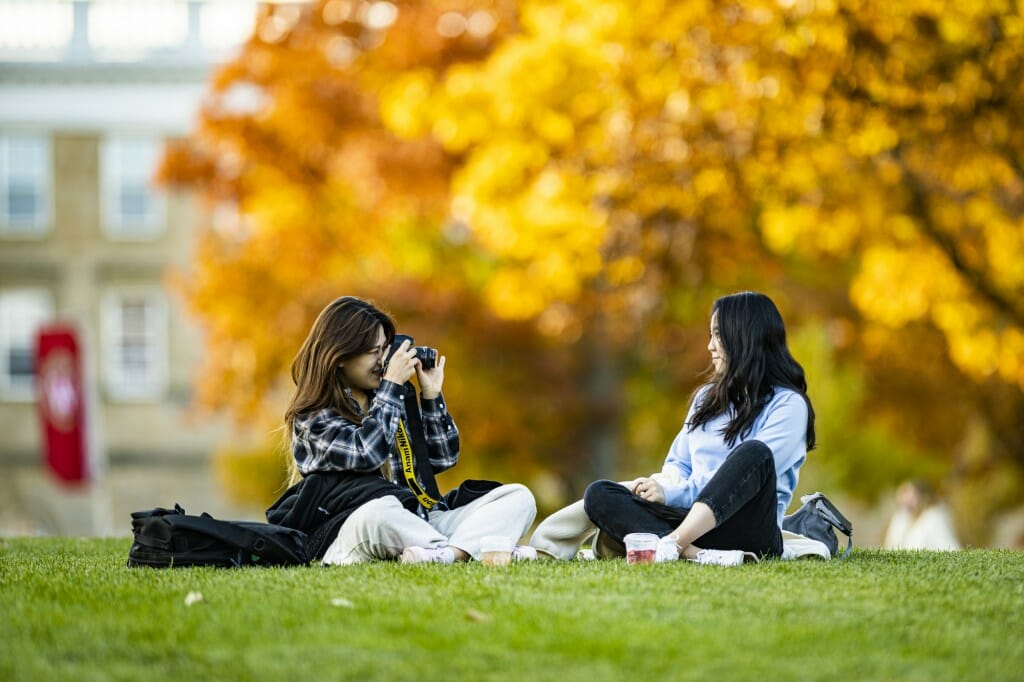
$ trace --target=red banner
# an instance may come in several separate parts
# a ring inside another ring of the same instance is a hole
[[[61,480],[67,482],[82,482],[87,476],[85,437],[85,412],[81,356],[76,330],[66,326],[53,326],[40,329],[36,352],[37,401],[43,430],[43,442],[46,461],[52,472]]]

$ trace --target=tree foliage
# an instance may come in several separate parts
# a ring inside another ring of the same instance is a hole
[[[488,407],[457,415],[494,460],[479,463],[484,470],[572,473],[596,458],[606,474],[620,448],[643,460],[664,451],[703,365],[707,307],[714,296],[744,287],[766,290],[781,304],[791,325],[813,324],[839,375],[861,387],[833,411],[868,425],[872,476],[858,476],[854,451],[833,462],[841,482],[864,494],[938,456],[959,481],[1012,472],[997,505],[1017,500],[1024,446],[1024,274],[1022,93],[1017,83],[1024,58],[1024,22],[1013,2],[838,0],[656,0],[640,3],[617,0],[411,0],[399,3],[332,0],[307,6],[267,6],[241,55],[216,75],[196,135],[168,151],[164,180],[202,189],[229,219],[203,234],[194,278],[182,283],[186,296],[209,329],[209,359],[202,392],[209,403],[251,414],[267,405],[279,410],[282,372],[320,306],[341,292],[373,296],[459,359],[460,378],[448,387],[450,404]],[[886,463],[887,451],[905,453],[904,461]],[[987,434],[981,447],[967,424]]]
[[[504,271],[488,282],[487,297],[504,315],[539,316],[553,302],[575,303],[596,278],[614,287],[651,277],[659,293],[661,264],[697,225],[702,240],[721,230],[732,246],[736,232],[751,228],[772,252],[843,261],[854,251],[850,298],[865,317],[893,330],[921,320],[944,333],[953,363],[976,378],[994,376],[1024,388],[1024,230],[1021,223],[1023,134],[1012,124],[1024,114],[1018,79],[1024,55],[1020,16],[1010,3],[882,2],[581,2],[523,2],[521,32],[504,41],[484,63],[463,64],[441,73],[414,70],[387,88],[381,108],[390,127],[413,138],[431,134],[462,161],[452,180],[453,210],[471,226],[483,246],[504,261]]]

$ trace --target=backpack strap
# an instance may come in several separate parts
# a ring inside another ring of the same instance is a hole
[[[840,558],[845,559],[849,556],[852,551],[852,541],[853,527],[851,522],[821,493],[816,493],[813,497],[815,506],[821,514],[823,518],[839,531],[847,536],[848,540],[848,544],[846,549]]]
[[[846,549],[840,558],[844,559],[848,558],[852,550],[852,536],[848,536],[848,544]]]
[[[144,520],[149,518],[166,516],[171,515],[186,515],[185,510],[176,502],[173,509],[168,509],[159,507],[150,509],[133,512],[130,515],[133,521],[143,522]]]
[[[848,535],[852,534],[853,528],[852,524],[835,506],[824,494],[818,493],[817,502],[832,523],[844,533]]]

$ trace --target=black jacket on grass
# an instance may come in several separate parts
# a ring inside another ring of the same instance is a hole
[[[340,527],[357,508],[374,499],[394,495],[411,513],[417,513],[420,507],[415,495],[407,488],[388,481],[376,472],[365,473],[345,471],[336,472],[310,473],[286,491],[266,512],[267,520],[271,523],[303,531],[310,537],[310,550],[314,559],[322,559],[328,548],[337,536]]]
[[[309,536],[310,552],[313,559],[322,559],[330,545],[335,540],[342,525],[356,509],[371,500],[391,495],[396,497],[408,511],[423,517],[426,512],[410,489],[388,481],[376,473],[338,472],[310,473],[287,490],[265,513],[269,523],[299,530]],[[468,479],[441,497],[436,508],[441,510],[458,508],[471,502],[502,485],[496,481]]]

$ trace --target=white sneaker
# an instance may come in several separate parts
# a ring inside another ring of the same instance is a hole
[[[591,561],[596,560],[595,552],[591,549],[580,549],[577,554],[576,559],[579,561]]]
[[[741,565],[746,562],[758,562],[759,560],[755,554],[751,552],[746,552],[739,550],[725,550],[703,549],[698,552],[695,559],[691,560],[697,563],[705,565],[736,566]]]
[[[526,561],[539,559],[538,558],[537,550],[533,547],[528,545],[516,545],[511,552],[512,561]]]
[[[656,550],[655,559],[655,563],[660,563],[670,561],[675,561],[679,559],[680,554],[676,536],[671,535],[660,538]]]
[[[400,557],[400,562],[404,564],[427,563],[431,563],[450,564],[454,562],[454,552],[448,547],[439,547],[427,548],[415,546],[411,546],[404,549]]]

